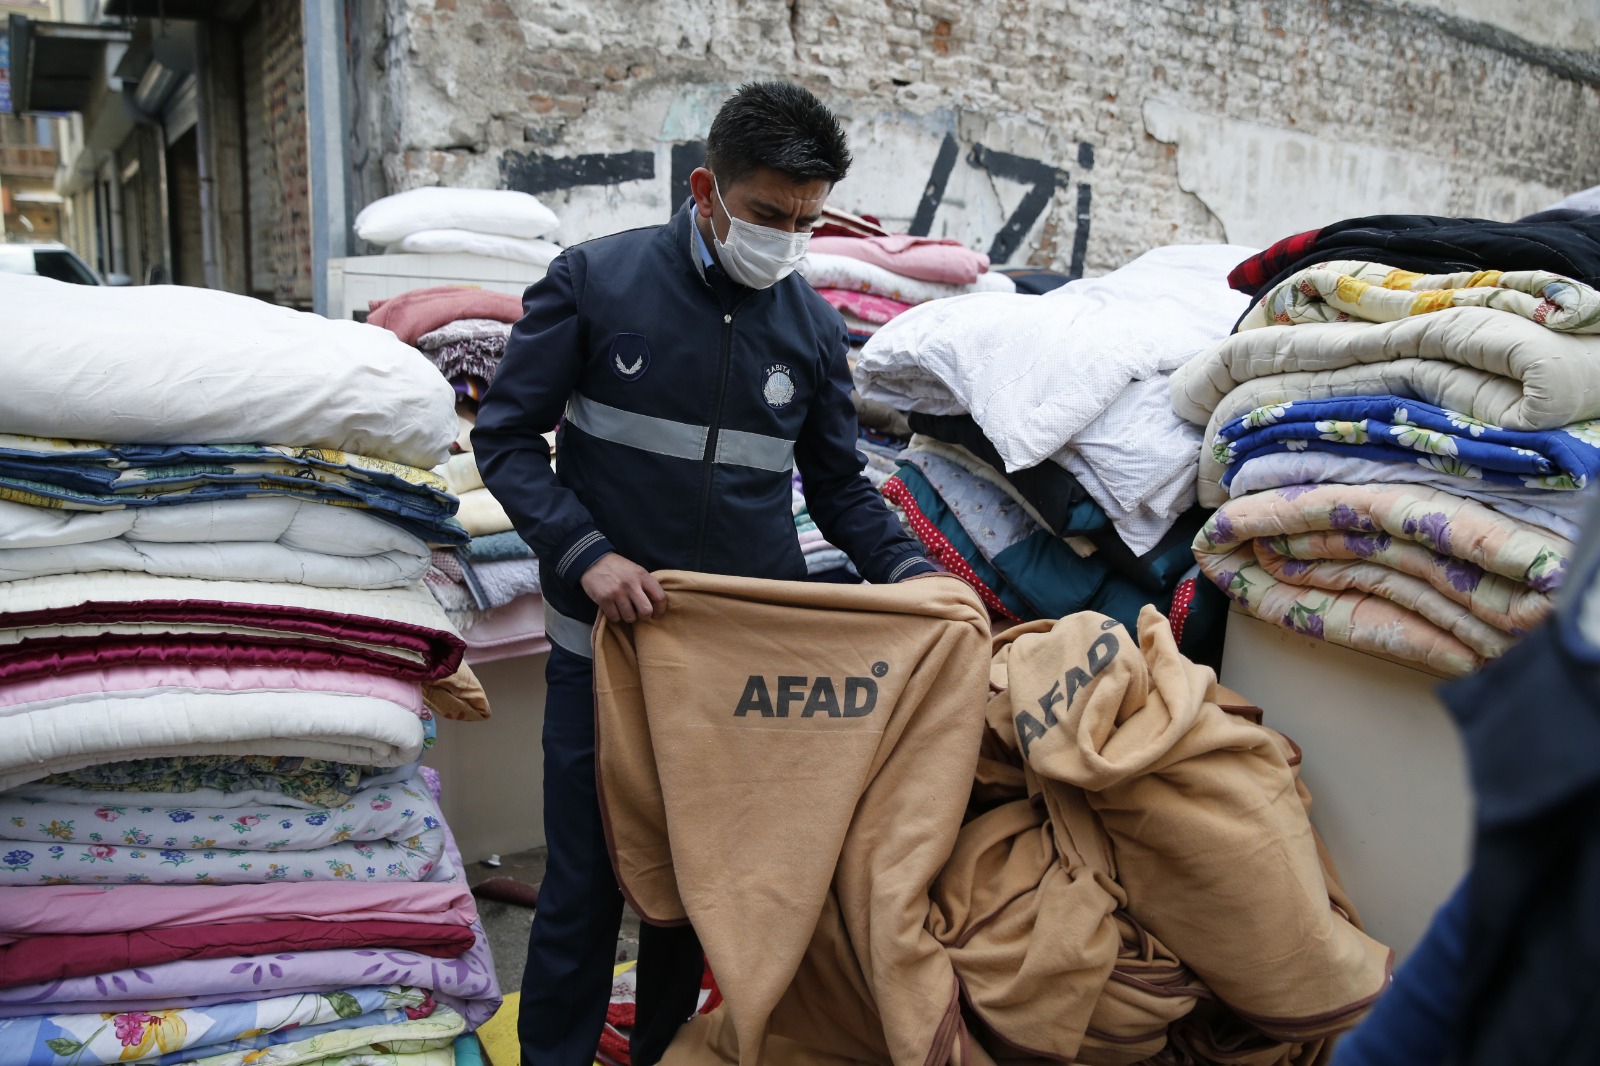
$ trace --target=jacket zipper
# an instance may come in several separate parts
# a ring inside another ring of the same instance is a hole
[[[742,297],[723,317],[722,343],[720,347],[717,391],[703,459],[704,470],[695,551],[695,571],[703,570],[706,538],[711,502],[711,493],[715,467],[714,459],[718,442],[731,360],[731,342],[733,318],[747,297]]]

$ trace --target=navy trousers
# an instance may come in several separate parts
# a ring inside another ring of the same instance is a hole
[[[548,861],[530,934],[518,1024],[523,1066],[591,1066],[607,1010],[623,903],[607,851],[597,796],[592,662],[553,647],[546,666],[548,691],[543,732],[544,814]],[[632,1033],[631,1054],[635,1066],[651,1066],[659,1060],[679,1027],[696,1009],[703,968],[702,948],[692,927],[655,927],[643,925],[637,973],[637,1021]]]

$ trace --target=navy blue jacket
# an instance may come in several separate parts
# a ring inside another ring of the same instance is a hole
[[[649,570],[671,568],[759,578],[803,580],[807,575],[791,510],[791,471],[801,473],[810,512],[825,537],[847,553],[867,580],[890,583],[932,569],[862,474],[843,322],[798,274],[762,291],[740,286],[695,254],[691,201],[667,224],[603,237],[565,250],[524,296],[525,316],[515,326],[473,432],[474,451],[485,482],[539,558],[546,604],[565,619],[589,624],[597,611],[577,583],[585,570],[607,552],[616,551]],[[558,424],[559,474],[542,435]]]

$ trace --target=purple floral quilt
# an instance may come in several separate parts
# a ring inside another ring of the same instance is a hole
[[[1193,546],[1202,571],[1221,589],[1257,618],[1317,638],[1418,665],[1443,675],[1460,677],[1499,655],[1552,609],[1552,594],[1565,575],[1573,544],[1546,530],[1504,515],[1483,503],[1419,484],[1386,483],[1363,485],[1330,484],[1290,486],[1245,495],[1227,502],[1199,532]]]

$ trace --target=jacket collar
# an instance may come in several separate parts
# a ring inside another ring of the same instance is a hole
[[[687,258],[693,270],[725,306],[731,303],[735,306],[771,290],[752,289],[735,281],[719,266],[714,272],[708,272],[695,241],[695,202],[692,195],[667,224],[668,238],[673,246],[673,255]]]
[[[696,245],[694,215],[696,208],[692,194],[674,215],[667,228],[671,240],[678,253],[686,256],[690,264],[703,280],[705,278],[705,267]]]

